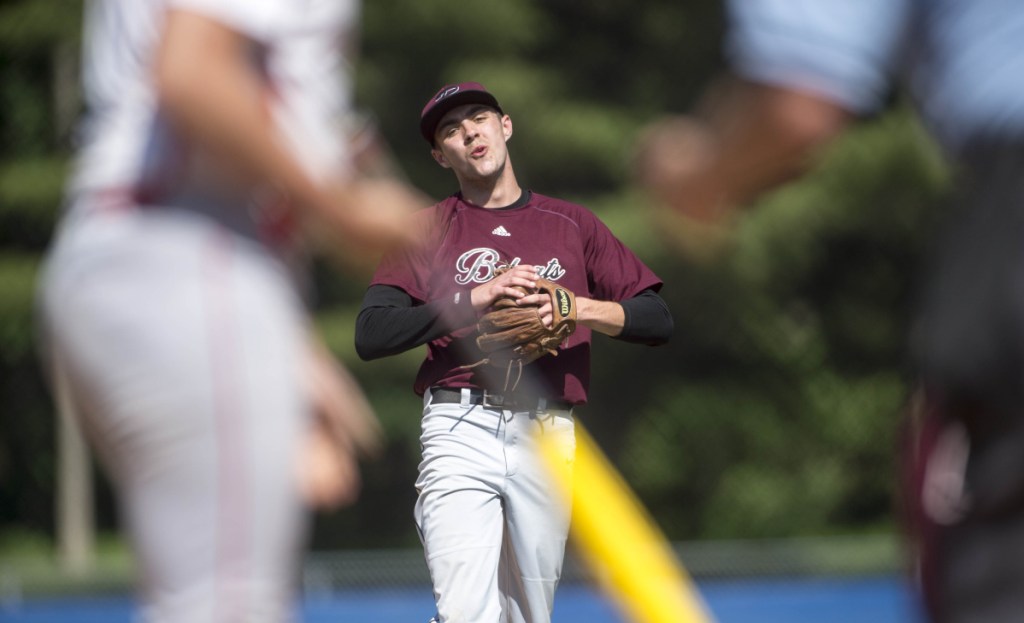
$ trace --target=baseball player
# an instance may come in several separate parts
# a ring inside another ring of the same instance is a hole
[[[723,223],[734,209],[768,189],[804,171],[811,156],[861,116],[881,109],[899,75],[932,135],[944,149],[954,167],[956,186],[946,232],[941,236],[924,282],[910,348],[914,371],[918,375],[926,418],[919,424],[921,434],[907,450],[909,507],[920,547],[920,570],[927,610],[935,621],[1018,621],[1024,611],[1024,347],[1024,307],[1022,303],[1024,174],[1024,5],[1008,0],[737,0],[729,3],[730,26],[726,44],[736,79],[724,98],[714,99],[710,118],[674,118],[652,126],[641,145],[640,172],[651,190],[693,223]]]
[[[670,311],[657,293],[663,283],[586,208],[521,188],[516,178],[506,145],[513,132],[512,121],[489,91],[476,82],[444,86],[423,108],[419,127],[435,161],[455,174],[460,191],[418,215],[416,223],[426,244],[384,257],[367,291],[356,325],[356,349],[363,359],[375,359],[427,344],[427,355],[415,379],[414,391],[423,397],[422,455],[416,487],[419,494],[414,513],[434,587],[438,623],[549,621],[562,564],[570,517],[540,465],[534,434],[555,436],[571,462],[574,450],[573,409],[587,401],[592,330],[635,343],[655,345],[668,341],[673,327]],[[576,329],[555,352],[519,368],[484,363],[492,358],[477,346],[477,322],[499,300],[512,300],[516,306],[537,306],[537,316],[549,327],[570,299],[565,290],[574,293]],[[565,295],[556,302],[533,290],[543,279],[556,283]]]
[[[403,217],[418,204],[418,195],[391,179],[357,180],[350,171],[347,141],[337,128],[348,108],[350,86],[338,44],[350,40],[360,7],[352,0],[308,0],[300,5],[284,0],[96,0],[85,4],[84,87],[89,107],[74,175],[68,183],[68,206],[46,265],[40,297],[48,351],[83,412],[82,427],[97,447],[115,485],[139,563],[144,620],[153,622],[280,621],[291,619],[292,597],[306,521],[303,502],[325,506],[352,501],[358,487],[355,452],[372,444],[376,425],[359,389],[311,334],[296,274],[304,228],[314,222],[337,243],[387,248],[404,240]]]

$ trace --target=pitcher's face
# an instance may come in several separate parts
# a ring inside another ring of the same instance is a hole
[[[435,136],[436,147],[431,152],[435,160],[443,167],[453,169],[458,179],[473,180],[498,177],[504,171],[508,156],[506,141],[512,136],[512,123],[508,115],[501,115],[492,108],[478,104],[467,104],[453,109],[443,116],[438,125]]]

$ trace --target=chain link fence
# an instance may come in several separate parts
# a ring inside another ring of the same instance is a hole
[[[743,579],[853,577],[888,576],[903,573],[905,569],[903,545],[895,536],[873,536],[683,542],[672,544],[675,554],[690,576],[699,582],[725,581]],[[376,592],[414,588],[430,591],[429,575],[421,549],[333,550],[306,555],[301,578],[302,593],[309,597],[342,591]],[[74,573],[61,572],[51,562],[0,560],[0,611],[17,607],[22,601],[54,595],[93,594],[127,594],[133,592],[135,569],[129,556],[102,560],[91,569]],[[561,584],[595,583],[594,572],[570,546],[567,552]]]
[[[699,581],[724,580],[745,578],[867,576],[900,573],[904,568],[901,542],[891,536],[866,536],[862,537],[824,537],[785,539],[684,542],[672,545],[674,552],[691,577]],[[429,574],[420,549],[408,550],[375,550],[315,553],[307,557],[303,577],[305,593],[331,592],[340,589],[373,590],[422,585],[429,585]],[[567,554],[561,583],[595,582],[593,571],[571,547]]]

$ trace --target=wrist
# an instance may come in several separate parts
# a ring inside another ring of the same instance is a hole
[[[625,321],[625,311],[620,303],[609,301],[602,301],[576,296],[577,314],[577,323],[604,334],[613,336],[618,335],[621,331]]]
[[[584,297],[576,296],[575,298],[577,310],[577,322],[583,324],[600,322],[606,318],[610,309],[618,304],[615,303],[600,301]]]
[[[478,312],[472,301],[471,290],[456,290],[450,294],[446,302],[443,312],[446,325],[453,328],[461,328],[475,323],[478,316]]]
[[[490,305],[491,301],[484,289],[486,284],[482,285],[467,291],[463,291],[463,295],[468,301],[468,305],[472,307],[475,312],[479,313],[485,310]]]

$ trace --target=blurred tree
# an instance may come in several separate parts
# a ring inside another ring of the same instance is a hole
[[[592,208],[664,278],[678,333],[669,346],[648,350],[598,337],[595,344],[592,403],[579,413],[673,538],[764,536],[866,530],[891,525],[892,452],[898,412],[906,389],[901,360],[912,271],[945,173],[902,109],[869,122],[832,151],[816,175],[776,193],[740,229],[746,245],[727,262],[706,267],[682,262],[640,214],[643,199],[630,187],[627,167],[633,131],[656,113],[684,109],[720,66],[721,9],[719,0],[641,0],[633,3],[523,0],[436,1],[380,0],[365,3],[362,54],[357,70],[357,104],[371,112],[409,178],[439,199],[455,190],[454,182],[431,159],[417,128],[424,101],[443,83],[477,79],[496,92],[516,125],[511,151],[520,179],[535,191],[573,198]],[[32,306],[35,275],[58,209],[78,102],[75,73],[81,2],[77,0],[0,0],[0,527],[17,525],[48,532],[54,527],[54,407],[41,378],[33,329]],[[410,386],[421,352],[372,363],[357,362],[352,346],[352,325],[367,275],[342,275],[322,267],[316,272],[318,324],[334,350],[350,364],[380,412],[390,439],[383,458],[367,465],[363,501],[353,509],[319,518],[315,539],[317,547],[407,546],[417,542],[410,516],[418,451],[418,404]],[[100,488],[100,527],[111,531],[117,522],[106,488]]]
[[[18,523],[36,529],[52,530],[54,521],[55,433],[52,401],[45,387],[37,355],[33,316],[34,284],[40,257],[49,239],[62,192],[71,125],[78,106],[75,50],[80,26],[80,0],[4,0],[0,2],[0,527]]]
[[[359,67],[359,100],[376,114],[382,129],[412,180],[438,198],[451,194],[455,186],[430,158],[417,129],[419,112],[428,98],[443,84],[471,80],[481,82],[496,93],[517,128],[511,147],[518,174],[527,186],[552,195],[595,195],[615,189],[625,182],[624,155],[628,150],[632,132],[642,120],[665,107],[685,105],[695,97],[697,89],[719,67],[720,5],[714,0],[679,3],[668,0],[647,0],[637,3],[518,0],[480,0],[470,10],[456,0],[440,0],[427,5],[410,0],[388,0],[365,4],[363,60]]]
[[[908,379],[903,378],[904,350],[916,268],[936,213],[934,206],[946,188],[946,172],[933,147],[905,110],[899,110],[865,125],[836,147],[813,175],[774,194],[741,225],[739,249],[725,261],[710,265],[680,265],[664,291],[676,313],[678,339],[669,347],[667,368],[650,364],[645,376],[621,378],[641,366],[616,354],[614,366],[596,372],[598,392],[614,383],[650,391],[651,400],[636,409],[627,430],[606,436],[627,473],[675,538],[782,536],[868,529],[891,525],[896,434],[908,392]]]

